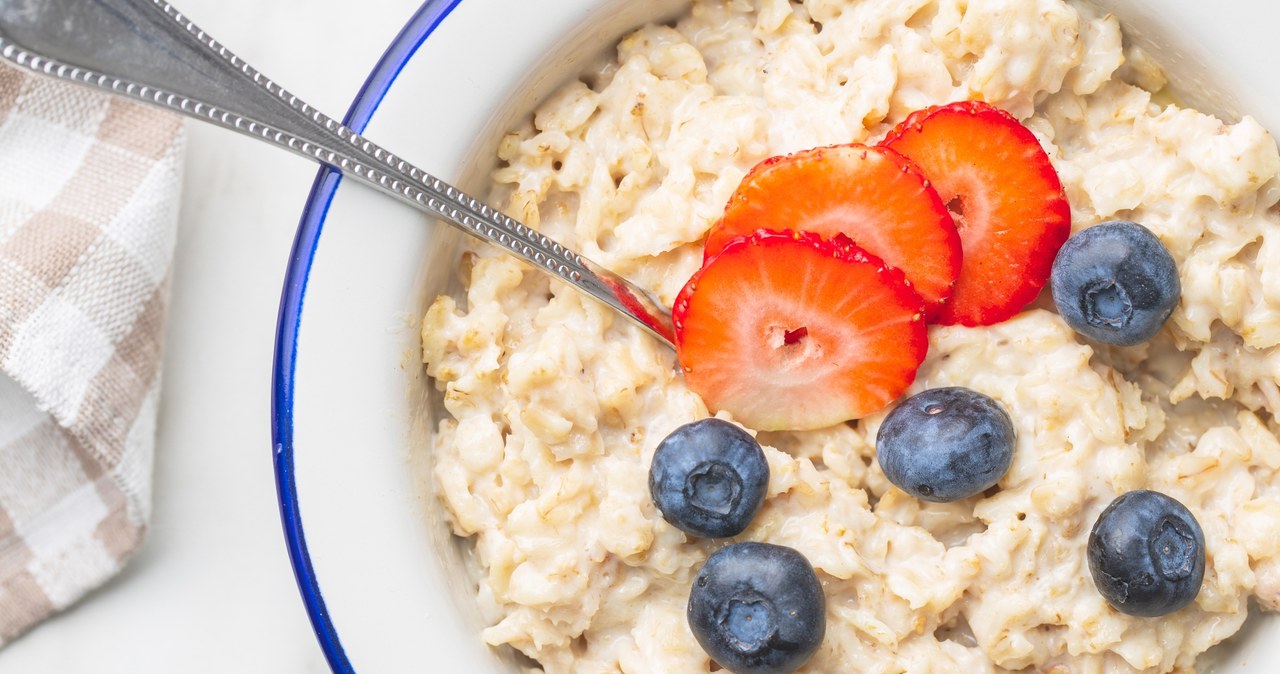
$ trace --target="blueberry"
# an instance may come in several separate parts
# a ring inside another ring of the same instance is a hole
[[[950,502],[980,493],[998,482],[1010,467],[1015,443],[1015,432],[1010,417],[999,403],[987,396],[963,387],[945,387],[925,391],[907,398],[889,413],[878,431],[876,445],[878,461],[887,478],[898,487],[917,498],[937,502]]]
[[[1085,229],[1068,240],[1058,252],[1052,267],[1051,286],[1055,303],[1061,316],[1077,332],[1096,341],[1114,345],[1129,346],[1148,340],[1158,332],[1179,302],[1181,290],[1176,263],[1166,248],[1150,230],[1134,222],[1110,221]]]
[[[1194,600],[1200,590],[1205,569],[1205,543],[1202,529],[1190,511],[1177,500],[1156,491],[1139,490],[1126,493],[1116,499],[1102,512],[1090,533],[1087,549],[1088,564],[1096,586],[1105,599],[1117,610],[1130,615],[1146,617],[1162,616],[1182,608]]]
[[[768,465],[760,445],[747,432],[728,422],[714,418],[707,418],[680,427],[667,436],[657,447],[650,466],[649,485],[652,500],[668,522],[689,534],[705,537],[727,537],[736,535],[745,529],[763,504],[769,477]]]
[[[779,674],[793,671],[809,660],[822,642],[826,627],[825,600],[822,586],[813,568],[803,555],[792,548],[764,543],[746,542],[729,545],[713,553],[698,573],[692,586],[687,612],[690,628],[705,651],[722,667],[736,674]]]

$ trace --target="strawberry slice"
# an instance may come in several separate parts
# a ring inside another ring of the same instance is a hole
[[[951,292],[961,267],[961,243],[945,204],[913,163],[890,149],[854,144],[816,148],[765,160],[752,169],[730,199],[722,219],[709,233],[704,254],[707,261],[719,253],[728,241],[761,228],[807,231],[829,238],[842,232],[860,247],[902,271],[925,302],[927,318],[938,314]]]
[[[1035,299],[1049,277],[1054,256],[1070,234],[1070,210],[1057,174],[1035,136],[1007,112],[983,102],[967,101],[928,108],[913,113],[890,132],[881,143],[908,157],[921,169],[951,211],[962,242],[963,262],[954,292],[937,319],[941,324],[990,325],[1010,318]]]
[[[912,381],[928,347],[922,300],[906,283],[902,273],[856,246],[845,236],[827,240],[813,233],[760,231],[729,241],[682,289],[672,310],[678,355],[689,385],[713,409],[729,411],[740,422],[760,430],[802,430],[824,427],[875,412],[899,396]]]

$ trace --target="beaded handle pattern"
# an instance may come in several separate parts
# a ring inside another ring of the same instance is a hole
[[[326,165],[438,217],[489,243],[495,244],[616,309],[670,345],[673,338],[669,313],[631,283],[378,146],[296,97],[225,48],[164,0],[0,0],[0,57],[13,64],[38,73],[159,106],[264,140]],[[76,28],[81,25],[93,26],[90,34]]]

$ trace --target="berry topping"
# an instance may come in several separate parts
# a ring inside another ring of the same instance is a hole
[[[909,158],[921,169],[950,211],[962,242],[963,262],[951,299],[943,306],[938,322],[971,326],[995,324],[1011,317],[1033,300],[1047,281],[1054,256],[1070,233],[1070,210],[1057,175],[1035,136],[1008,113],[983,102],[967,101],[924,109],[911,115],[888,134],[882,143]]]
[[[1090,533],[1087,550],[1088,565],[1099,592],[1117,610],[1130,615],[1147,617],[1162,616],[1180,609],[1193,601],[1200,590],[1205,570],[1206,559],[1204,535],[1200,526],[1190,511],[1177,500],[1156,491],[1139,490],[1126,493],[1116,499],[1102,512]]]
[[[817,148],[766,160],[755,167],[744,179],[730,199],[722,219],[707,236],[705,255],[709,261],[733,238],[761,229],[808,231],[828,239],[844,233],[860,247],[901,270],[925,302],[927,317],[936,315],[951,293],[961,266],[961,242],[945,205],[913,163],[892,150],[858,144]]]
[[[1011,464],[1015,443],[1015,432],[1009,415],[1001,405],[986,395],[961,387],[944,387],[925,391],[905,399],[888,414],[878,432],[876,446],[878,461],[887,478],[904,491],[920,499],[936,502],[949,502],[978,494],[996,484]]]
[[[760,231],[731,241],[688,282],[677,297],[673,310],[678,356],[689,385],[711,409],[728,411],[741,423],[760,430],[804,430],[828,426],[875,412],[900,395],[911,383],[928,347],[921,299],[906,284],[901,273],[840,236],[830,241],[813,234]]]
[[[751,435],[731,423],[715,418],[707,418],[680,427],[664,438],[655,451],[650,468],[649,487],[652,500],[668,522],[685,532],[701,537],[728,537],[736,535],[746,528],[764,502],[770,470],[761,447]]]
[[[1089,338],[1108,344],[1131,346],[1150,339],[1159,331],[1179,302],[1181,289],[1177,266],[1169,252],[1151,231],[1135,222],[1111,221],[1088,228],[1069,239],[1059,252],[1053,264],[1051,282],[1054,299],[1061,317],[1076,331]]]
[[[691,590],[687,613],[690,628],[705,651],[722,667],[736,674],[780,674],[797,670],[816,652],[825,634],[825,598],[821,584],[813,568],[803,555],[791,548],[763,543],[745,542],[730,545],[713,553],[696,576]]]

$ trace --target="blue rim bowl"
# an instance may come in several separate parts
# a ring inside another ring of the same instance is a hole
[[[328,610],[308,547],[299,504],[295,457],[295,400],[299,338],[304,300],[322,231],[342,175],[333,168],[320,168],[304,205],[286,271],[278,317],[272,380],[272,421],[273,459],[280,512],[287,549],[303,602],[322,650],[333,673],[346,674],[355,671]],[[1190,105],[1233,119],[1239,110],[1252,110],[1267,127],[1277,128],[1275,100],[1280,99],[1280,87],[1252,86],[1244,75],[1254,63],[1245,49],[1222,54],[1208,47],[1215,41],[1223,42],[1227,31],[1242,31],[1247,25],[1234,19],[1214,23],[1197,13],[1219,12],[1220,8],[1190,0],[1152,10],[1141,3],[1118,0],[1094,0],[1106,9],[1114,11],[1128,27],[1139,26],[1150,32],[1136,32],[1130,36],[1164,63],[1178,67],[1179,92]],[[377,62],[351,104],[343,122],[354,131],[363,132],[404,66],[462,0],[424,0]],[[620,15],[618,26],[640,16],[654,17],[650,4],[615,0],[598,0]],[[1238,660],[1270,650],[1261,639],[1247,638],[1231,649]],[[1241,43],[1263,44],[1266,21],[1255,21]],[[1260,3],[1242,3],[1239,13],[1280,11]],[[598,30],[582,44],[608,44],[607,35]],[[674,6],[684,0],[659,0],[652,5]],[[1198,37],[1206,31],[1215,35],[1207,44]],[[1257,620],[1246,631],[1258,630]]]
[[[302,309],[312,262],[330,205],[342,179],[340,171],[323,166],[318,171],[304,206],[288,262],[278,317],[272,377],[272,435],[275,473],[280,511],[287,549],[303,601],[317,638],[331,669],[340,674],[354,672],[328,612],[308,550],[300,512],[294,469],[293,414],[297,345]],[[425,0],[381,56],[357,94],[343,120],[346,126],[357,132],[363,131],[399,74],[421,45],[461,0]]]

